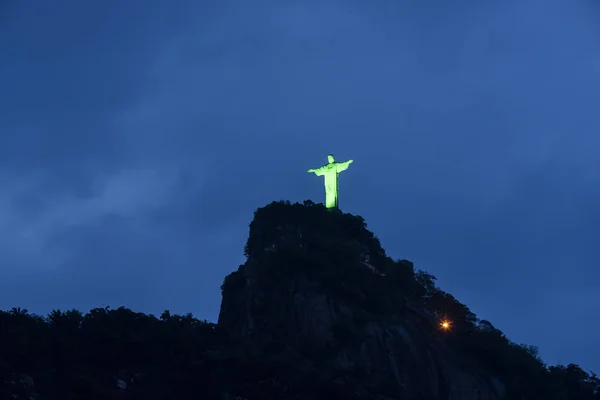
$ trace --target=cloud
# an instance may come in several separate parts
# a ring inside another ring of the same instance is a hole
[[[57,194],[37,202],[35,196],[45,196],[38,176],[19,181],[2,193],[1,199],[3,216],[1,234],[4,238],[0,253],[8,255],[16,261],[20,268],[29,268],[38,269],[48,263],[54,267],[64,263],[64,259],[55,259],[47,256],[54,252],[48,246],[54,236],[59,235],[64,231],[94,225],[106,217],[126,217],[131,218],[142,217],[153,210],[159,208],[168,200],[171,189],[177,178],[173,171],[161,170],[123,170],[117,174],[94,182],[95,187],[89,195],[83,198],[67,194]],[[19,257],[24,257],[26,262],[18,262]]]

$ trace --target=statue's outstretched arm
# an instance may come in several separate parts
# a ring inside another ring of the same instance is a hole
[[[326,170],[326,166],[323,166],[316,169],[310,169],[306,172],[310,173],[314,173],[318,176],[324,175],[323,174]]]
[[[342,162],[338,163],[337,170],[339,172],[341,172],[347,170],[349,166],[353,161],[354,160],[349,160],[345,162]]]

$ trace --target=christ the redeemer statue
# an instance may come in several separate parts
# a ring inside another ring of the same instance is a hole
[[[324,176],[324,180],[326,196],[326,200],[325,204],[328,209],[339,207],[338,196],[338,177],[339,173],[346,170],[353,161],[351,160],[344,162],[335,162],[333,155],[329,154],[328,157],[328,164],[316,169],[309,169],[307,173],[314,173],[318,176]]]

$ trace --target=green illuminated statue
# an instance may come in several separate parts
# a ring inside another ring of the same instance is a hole
[[[314,173],[318,176],[324,176],[324,180],[326,196],[326,208],[339,208],[338,197],[338,177],[339,173],[346,170],[353,161],[351,160],[344,162],[335,162],[333,155],[329,154],[328,157],[328,164],[316,169],[309,169],[307,173]]]

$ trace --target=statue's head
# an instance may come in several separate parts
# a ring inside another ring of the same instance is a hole
[[[328,161],[329,163],[333,163],[334,162],[334,158],[332,154],[329,154],[328,157]]]

